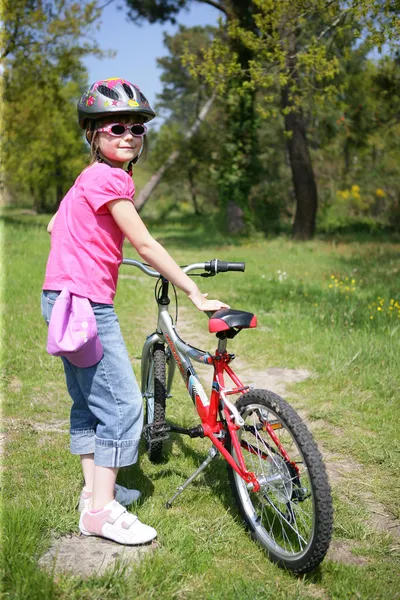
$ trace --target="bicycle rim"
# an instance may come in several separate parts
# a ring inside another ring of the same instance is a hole
[[[247,469],[254,472],[261,487],[259,492],[253,492],[235,470],[230,469],[231,483],[239,509],[252,535],[268,552],[273,561],[298,573],[310,571],[322,561],[328,549],[332,530],[332,505],[329,485],[321,456],[310,433],[295,411],[281,398],[265,390],[254,390],[243,396],[236,406],[246,423],[238,435]],[[270,425],[278,441],[278,446],[266,430],[266,422]]]

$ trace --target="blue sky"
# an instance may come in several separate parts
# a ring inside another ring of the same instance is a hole
[[[110,49],[117,51],[115,58],[98,59],[90,56],[84,61],[88,70],[90,83],[103,78],[120,77],[127,79],[139,86],[147,97],[151,105],[155,104],[156,94],[161,92],[160,71],[157,67],[156,59],[166,55],[167,51],[163,43],[163,32],[173,35],[178,30],[178,25],[164,24],[149,25],[146,21],[141,27],[127,20],[127,12],[123,3],[123,10],[118,10],[113,2],[103,10],[101,26],[95,37],[103,50]],[[218,17],[222,14],[218,10],[206,4],[191,2],[191,10],[182,10],[178,17],[178,23],[186,26],[205,25],[216,25]],[[157,118],[153,123],[157,126]]]

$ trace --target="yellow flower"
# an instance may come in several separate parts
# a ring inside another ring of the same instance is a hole
[[[370,320],[373,320],[374,318],[371,314],[370,316]]]
[[[333,279],[334,281],[335,277],[334,275],[333,275],[331,275],[331,279]]]
[[[329,284],[328,287],[328,288],[332,288],[333,286],[333,284]]]
[[[357,185],[352,185],[351,190],[354,195],[354,193],[358,194],[360,191],[360,187]]]
[[[378,311],[382,311],[382,307],[380,306],[378,307],[377,308]]]
[[[380,189],[382,188],[377,188],[375,194],[379,197],[383,197],[381,198],[385,197],[386,194],[385,194],[384,190]]]

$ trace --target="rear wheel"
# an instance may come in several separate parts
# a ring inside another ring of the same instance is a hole
[[[147,448],[149,457],[152,462],[158,462],[162,459],[163,442],[166,437],[164,429],[165,425],[166,393],[166,358],[164,344],[155,344],[150,362],[145,395],[146,400],[145,419],[146,428],[146,436]]]
[[[286,401],[271,392],[264,390],[251,390],[240,398],[236,405],[246,424],[237,432],[247,470],[254,472],[261,487],[258,492],[252,491],[244,480],[229,466],[229,474],[233,493],[240,512],[251,534],[268,553],[271,559],[279,565],[297,573],[305,573],[311,571],[325,558],[330,542],[333,523],[333,511],[330,487],[321,455],[310,433],[301,419]],[[236,454],[230,439],[227,447],[236,460]],[[272,435],[266,430],[266,424],[271,425]]]

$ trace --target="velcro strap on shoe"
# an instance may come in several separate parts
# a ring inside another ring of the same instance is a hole
[[[117,503],[114,504],[116,505],[113,509],[110,515],[107,520],[108,523],[113,524],[123,515],[128,512],[124,509],[126,508],[121,505]]]

